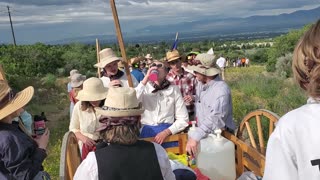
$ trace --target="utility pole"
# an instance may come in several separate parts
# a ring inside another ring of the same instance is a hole
[[[14,46],[16,46],[16,42],[13,28],[11,17],[10,10],[9,6],[7,6],[9,18],[11,27],[12,34],[14,42]]]

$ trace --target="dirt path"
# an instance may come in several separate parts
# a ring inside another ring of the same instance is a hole
[[[50,112],[46,113],[46,116],[49,121],[47,123],[47,127],[51,128],[55,128],[57,124],[58,121],[62,120],[69,119],[69,106],[61,110],[57,110],[57,112]]]

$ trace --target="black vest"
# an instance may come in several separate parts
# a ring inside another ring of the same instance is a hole
[[[97,161],[98,169],[98,174],[99,180],[163,180],[163,179],[156,152],[153,144],[149,142],[139,140],[135,144],[131,145],[127,145],[111,144],[109,146],[99,149],[97,149],[95,153]]]

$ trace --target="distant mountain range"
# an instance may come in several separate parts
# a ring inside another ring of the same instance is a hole
[[[179,32],[179,39],[183,39],[186,41],[191,41],[211,38],[212,39],[230,39],[230,37],[238,38],[244,36],[265,37],[272,36],[287,32],[292,29],[302,28],[305,24],[313,23],[320,18],[320,5],[318,8],[307,10],[302,10],[287,14],[283,14],[272,16],[253,16],[245,18],[235,18],[217,19],[214,17],[207,17],[201,20],[189,22],[183,22],[175,24],[170,24],[163,26],[148,26],[131,33],[123,33],[123,37],[125,42],[143,43],[165,41],[173,40],[175,36],[175,32]],[[51,42],[47,42],[50,44],[61,44],[73,42],[94,43],[96,38],[100,39],[100,43],[113,43],[117,41],[115,35],[95,35],[83,37],[74,38]],[[108,41],[103,41],[104,39],[108,39]]]

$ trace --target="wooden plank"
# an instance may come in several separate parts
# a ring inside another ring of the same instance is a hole
[[[177,134],[169,136],[163,141],[163,143],[172,142],[178,142],[179,146],[175,147],[171,147],[167,148],[166,149],[167,152],[171,152],[177,154],[186,154],[186,148],[187,138],[187,134],[185,133],[180,133],[182,134]],[[152,142],[154,141],[154,137],[149,137],[151,138],[143,138],[143,140]]]
[[[270,121],[269,122],[269,138],[272,133],[274,129],[274,122]]]
[[[98,38],[96,38],[96,51],[97,59],[97,63],[100,63],[100,54],[99,54],[101,49],[100,46],[100,44]],[[101,68],[98,67],[97,70],[98,78],[101,78]]]
[[[245,125],[247,129],[249,136],[251,144],[254,148],[257,148],[256,141],[255,143],[254,137],[252,133],[252,132],[249,122],[247,122],[249,121],[245,122]]]
[[[257,130],[259,141],[259,142],[260,151],[263,155],[265,150],[264,141],[262,127],[260,115],[256,115],[257,129]]]
[[[123,63],[125,68],[126,75],[128,80],[129,87],[133,87],[133,83],[132,80],[131,75],[128,64],[129,64],[129,59],[127,59],[125,50],[125,46],[123,40],[121,29],[118,17],[117,8],[116,10],[115,0],[110,0],[110,3],[114,20],[117,36],[118,42],[120,47],[121,53],[123,59]]]
[[[1,63],[0,65],[0,80],[2,80],[7,81],[5,75],[4,68],[3,70]]]

